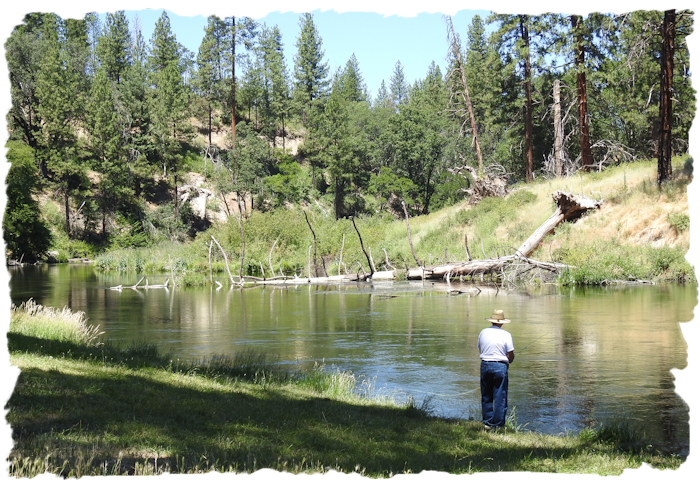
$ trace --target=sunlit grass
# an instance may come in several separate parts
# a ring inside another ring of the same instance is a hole
[[[74,312],[66,307],[60,309],[42,306],[31,299],[17,306],[13,304],[9,331],[21,333],[38,338],[80,343],[90,346],[99,345],[99,337],[103,334],[98,327],[87,324],[87,318],[83,312]]]

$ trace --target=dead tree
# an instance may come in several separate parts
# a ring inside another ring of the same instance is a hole
[[[472,132],[472,145],[476,152],[479,172],[483,169],[482,155],[478,139],[477,127],[468,87],[463,63],[461,58],[460,43],[459,37],[454,31],[452,21],[450,16],[445,16],[448,27],[448,40],[451,46],[454,65],[450,75],[457,87],[451,88],[451,101],[455,106],[454,111],[455,115],[461,118],[465,118],[461,125],[460,132],[460,136],[464,136],[467,120],[464,111],[466,109]],[[462,97],[462,103],[457,98]],[[463,101],[465,107],[461,107]]]
[[[555,170],[555,176],[560,177],[562,176],[563,168],[563,161],[564,157],[563,152],[563,145],[564,133],[561,112],[560,79],[556,79],[554,82],[553,92],[554,104],[554,148]]]
[[[462,177],[469,180],[470,188],[461,188],[461,191],[468,195],[470,204],[476,204],[482,199],[489,196],[498,197],[503,197],[507,195],[508,173],[506,173],[502,166],[496,165],[491,165],[485,169],[482,175],[478,175],[476,169],[466,164],[462,166],[448,169],[451,174]]]
[[[579,218],[588,210],[600,208],[603,200],[595,200],[582,196],[576,196],[566,192],[558,191],[552,195],[554,200],[557,204],[557,208],[551,216],[520,246],[516,252],[519,256],[528,257],[540,243],[545,236],[553,231],[556,226],[565,221],[572,221]]]
[[[414,259],[419,267],[422,266],[417,256],[412,243],[410,228],[409,223],[409,218],[406,206],[404,201],[401,201],[405,217],[406,222],[408,239],[409,243]]]

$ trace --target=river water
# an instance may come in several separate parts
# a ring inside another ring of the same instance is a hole
[[[453,291],[468,289],[469,285],[417,282],[271,286],[242,289],[189,288],[109,289],[117,285],[133,285],[141,277],[130,274],[100,273],[88,265],[45,265],[10,269],[10,296],[16,305],[32,297],[38,304],[84,311],[90,324],[101,326],[107,340],[123,344],[146,341],[181,359],[198,359],[253,349],[289,365],[320,363],[331,369],[350,371],[377,395],[402,399],[409,395],[441,416],[480,419],[479,362],[476,339],[494,308],[501,308],[513,322],[505,326],[515,339],[516,359],[510,369],[509,407],[520,427],[552,434],[579,430],[590,425],[621,420],[644,432],[654,443],[686,455],[689,448],[689,408],[675,392],[672,368],[685,368],[688,348],[678,324],[690,322],[697,299],[697,285],[668,285],[595,288],[565,288],[550,286],[516,293],[490,288],[478,293]],[[165,275],[148,276],[150,285],[164,283]]]

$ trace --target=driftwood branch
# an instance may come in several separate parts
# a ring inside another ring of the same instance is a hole
[[[318,277],[317,254],[317,240],[316,235],[308,218],[306,211],[304,211],[304,215],[308,226],[312,234],[314,243],[313,242],[314,254],[313,260],[314,270],[314,275]],[[322,256],[321,259],[323,266],[323,276],[327,275],[325,268],[325,263]]]
[[[275,275],[274,269],[273,266],[271,262],[271,258],[272,252],[277,242],[277,240],[275,240],[270,250],[268,258],[268,261],[273,278]]]
[[[239,280],[242,285],[243,279],[242,273],[244,264],[245,250],[245,239],[241,221],[238,217],[234,216],[239,226],[240,233],[242,246],[241,253],[241,258],[239,272]]]
[[[221,252],[224,259],[225,265],[230,281],[232,285],[235,284],[232,274],[231,274],[227,256],[220,244],[213,235],[211,237],[213,241],[217,246]]]
[[[355,223],[354,217],[352,217],[352,222],[356,232],[357,232],[361,247],[362,250],[367,260],[368,264],[370,268],[370,278],[374,272],[373,264],[370,257],[365,249],[361,235]]]
[[[417,256],[412,243],[410,228],[409,223],[409,218],[406,206],[404,201],[402,199],[402,202],[401,202],[405,216],[405,218],[407,229],[408,239],[409,243],[414,259],[419,267],[422,266]]]

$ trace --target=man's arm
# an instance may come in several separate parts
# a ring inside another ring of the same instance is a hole
[[[515,355],[514,351],[508,351],[507,354],[507,356],[509,363],[512,363],[514,359]]]

